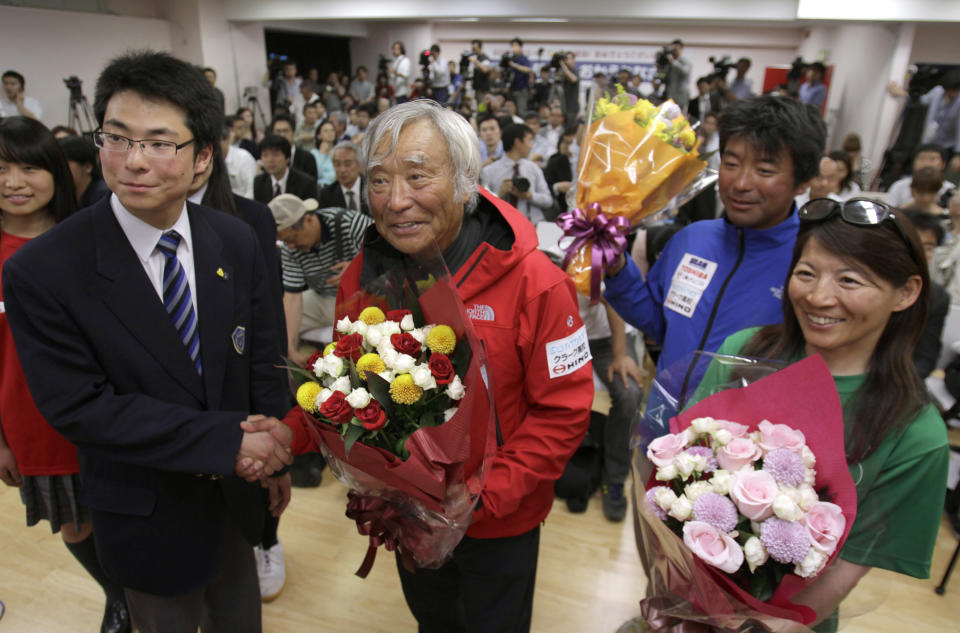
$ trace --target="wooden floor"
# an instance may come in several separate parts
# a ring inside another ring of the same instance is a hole
[[[286,588],[277,600],[264,606],[264,632],[271,633],[362,631],[372,633],[413,632],[417,629],[403,602],[392,556],[382,554],[366,581],[352,575],[365,554],[366,542],[343,515],[346,491],[328,475],[318,489],[295,489],[293,501],[279,528],[285,550],[288,576]],[[645,580],[637,560],[630,521],[614,525],[603,518],[597,496],[585,514],[573,515],[558,501],[543,530],[532,631],[543,633],[573,633],[614,632],[621,623],[638,613],[637,602],[643,594]],[[103,601],[101,591],[66,551],[59,539],[41,526],[27,529],[23,524],[23,510],[17,490],[0,486],[0,597],[7,611],[0,621],[0,633],[77,633],[98,631]],[[848,602],[859,612],[867,603],[880,606],[849,621],[843,630],[858,633],[893,633],[960,632],[960,570],[944,597],[933,592],[937,580],[915,580],[883,571],[871,572]],[[957,542],[944,525],[941,530],[933,567],[934,579],[939,578]]]

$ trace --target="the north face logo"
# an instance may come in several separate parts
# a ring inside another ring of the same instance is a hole
[[[495,314],[493,309],[489,305],[475,304],[473,306],[466,308],[466,311],[471,320],[480,321],[495,321]]]

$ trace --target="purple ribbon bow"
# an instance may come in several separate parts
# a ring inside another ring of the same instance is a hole
[[[575,254],[592,240],[592,249],[590,280],[590,304],[595,305],[600,297],[600,283],[606,267],[613,263],[626,248],[630,222],[622,216],[608,216],[602,213],[600,205],[595,202],[588,205],[588,213],[594,215],[592,222],[587,212],[577,208],[562,214],[557,219],[557,223],[566,236],[574,237],[573,241],[567,249],[563,264],[564,271],[568,267]]]

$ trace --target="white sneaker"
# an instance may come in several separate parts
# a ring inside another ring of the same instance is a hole
[[[285,584],[285,564],[283,548],[279,540],[276,545],[268,549],[258,547],[254,548],[260,587],[262,602],[269,602],[275,599],[281,592]]]

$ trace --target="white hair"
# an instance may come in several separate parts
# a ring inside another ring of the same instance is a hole
[[[394,106],[374,118],[363,137],[362,155],[367,158],[364,171],[368,185],[370,172],[396,151],[401,132],[407,125],[420,120],[428,120],[444,139],[453,173],[454,195],[458,201],[468,197],[464,211],[469,214],[476,208],[478,197],[477,187],[481,168],[481,160],[475,132],[466,120],[460,115],[445,109],[432,100],[423,99],[408,102]],[[390,143],[386,150],[376,153],[377,149],[389,134]]]

